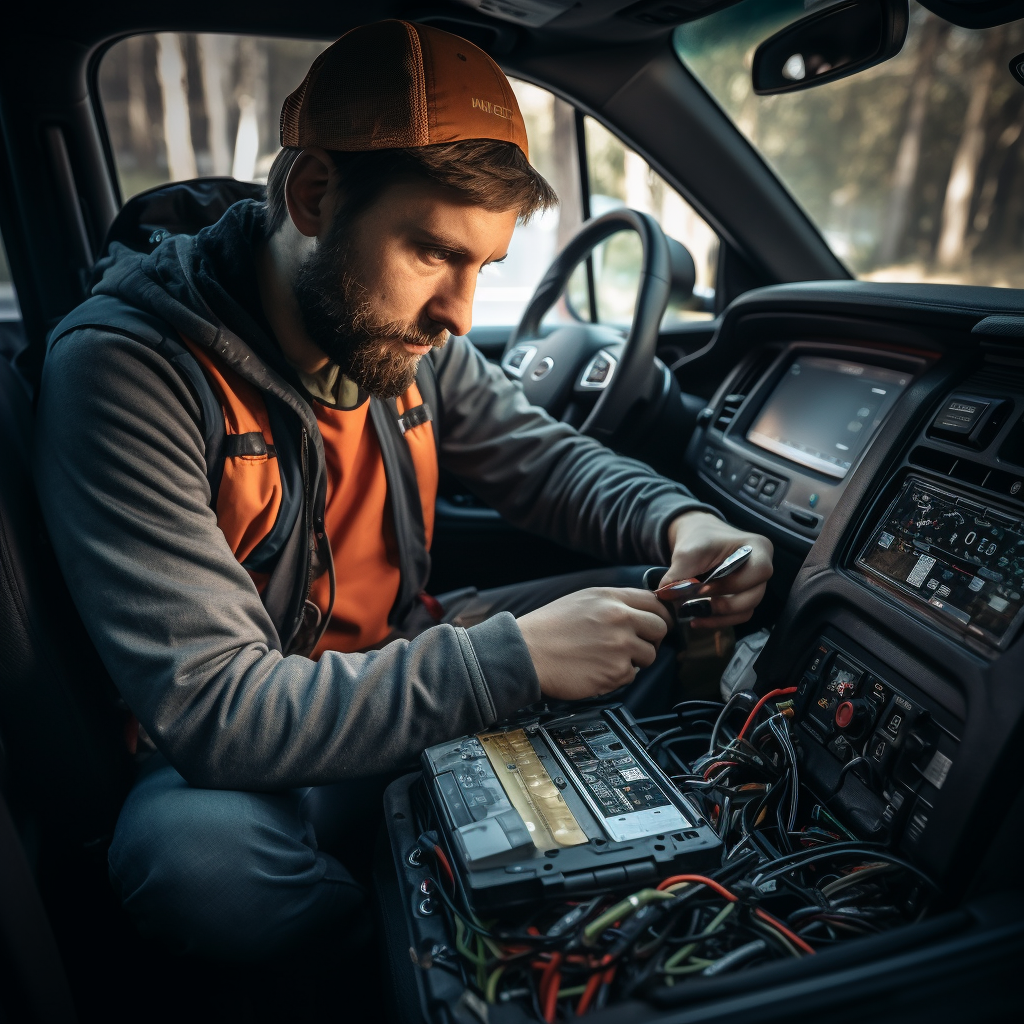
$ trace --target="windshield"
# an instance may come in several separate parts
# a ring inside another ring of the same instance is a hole
[[[912,2],[909,34],[902,52],[890,61],[836,82],[793,93],[759,97],[752,92],[750,72],[753,51],[761,41],[813,8],[829,5],[812,0],[749,0],[678,28],[673,39],[680,59],[740,129],[802,206],[837,255],[855,276],[872,280],[948,282],[1024,288],[1024,90],[1008,73],[1009,58],[1024,49],[1024,21],[979,32],[954,27]]]

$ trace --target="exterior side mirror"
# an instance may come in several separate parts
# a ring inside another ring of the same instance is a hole
[[[885,61],[899,53],[906,38],[909,21],[908,0],[845,0],[803,18],[788,26],[760,44],[755,52],[752,67],[753,91],[760,96],[799,90],[837,80]]]

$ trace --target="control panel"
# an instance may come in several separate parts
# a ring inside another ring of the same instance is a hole
[[[835,487],[827,483],[811,481],[798,473],[795,478],[782,474],[718,446],[709,444],[702,449],[700,464],[702,472],[718,486],[732,494],[758,506],[762,514],[766,513],[786,526],[814,536],[819,530],[825,516],[817,510],[823,494],[831,498]]]
[[[913,686],[892,673],[869,664],[867,655],[823,635],[809,654],[797,691],[799,731],[806,761],[821,788],[836,790],[818,795],[845,797],[845,786],[860,786],[868,792],[848,795],[877,819],[872,825],[910,851],[926,831],[936,794],[941,790],[954,763],[958,740],[949,723],[913,691]]]
[[[873,530],[856,561],[856,568],[946,629],[971,636],[994,648],[1005,647],[1024,620],[1024,520],[1006,509],[981,504],[960,491],[911,475]]]

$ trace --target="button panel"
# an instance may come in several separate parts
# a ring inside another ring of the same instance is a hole
[[[702,451],[700,459],[701,468],[720,486],[749,502],[753,502],[767,509],[778,512],[779,505],[788,489],[790,480],[732,455],[713,445],[706,445]],[[786,520],[785,514],[778,517]],[[814,516],[815,522],[821,517]]]
[[[920,812],[920,799],[931,800],[955,768],[957,741],[934,721],[928,711],[864,664],[860,657],[849,653],[824,636],[807,653],[797,687],[797,717],[801,742],[818,744],[841,765],[861,756],[868,764],[847,775],[842,786],[865,786],[877,797],[880,817],[893,839],[909,844],[919,841],[927,826],[928,815]],[[838,771],[820,780],[816,788],[820,797],[826,797]],[[915,821],[913,838],[909,834],[911,820]]]

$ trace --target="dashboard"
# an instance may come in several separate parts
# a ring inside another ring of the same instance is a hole
[[[977,877],[984,852],[1009,825],[1004,809],[1023,798],[1018,772],[1007,770],[1024,735],[1024,294],[993,289],[848,283],[765,288],[734,301],[710,342],[675,365],[681,386],[704,375],[718,381],[685,451],[685,476],[699,497],[716,505],[737,525],[763,533],[796,564],[784,606],[755,665],[760,693],[771,687],[796,687],[802,768],[861,834],[891,843],[935,876],[954,900]]]

